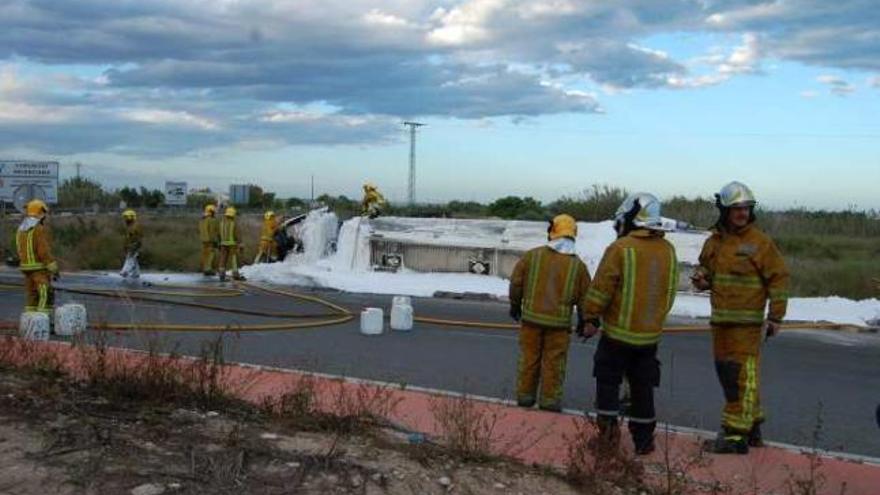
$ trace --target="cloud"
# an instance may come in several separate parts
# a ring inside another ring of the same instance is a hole
[[[762,62],[768,58],[791,60],[833,69],[880,70],[880,11],[871,0],[629,0],[622,2],[588,2],[572,0],[148,0],[132,1],[90,0],[10,0],[0,3],[0,58],[40,69],[33,84],[6,87],[0,75],[0,123],[15,137],[41,123],[56,131],[35,133],[63,144],[25,138],[32,146],[59,149],[125,150],[140,153],[184,153],[220,142],[343,143],[387,142],[401,118],[521,119],[564,113],[598,114],[605,110],[591,91],[604,87],[610,95],[621,90],[690,89],[721,85],[736,77],[762,74]],[[652,47],[652,36],[683,32],[719,35],[740,41],[694,63]],[[853,85],[825,82],[835,95],[853,93]],[[287,135],[285,126],[294,126],[296,136]],[[80,140],[64,137],[65,127]]]
[[[831,93],[838,96],[845,97],[855,92],[856,88],[843,78],[832,75],[824,74],[817,77],[817,81],[828,86]]]
[[[800,92],[800,96],[803,98],[807,99],[811,99],[815,98],[819,96],[819,92],[812,90],[805,90]]]
[[[668,86],[681,89],[698,88],[719,85],[738,75],[761,73],[760,65],[763,53],[759,36],[754,33],[744,33],[741,45],[734,47],[730,54],[726,56],[718,55],[700,58],[696,61],[710,66],[714,69],[713,73],[696,75],[687,77],[672,76],[667,79]]]
[[[766,48],[772,56],[818,66],[849,69],[880,70],[880,10],[874,0],[839,0],[831,2],[824,0],[767,0],[755,2],[720,2],[719,11],[707,17],[706,24],[709,28],[724,31],[753,31],[763,33],[766,37]]]

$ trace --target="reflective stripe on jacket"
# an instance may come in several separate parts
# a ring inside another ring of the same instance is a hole
[[[16,246],[20,261],[20,270],[23,272],[29,272],[46,270],[54,273],[58,271],[58,267],[51,253],[48,230],[43,224],[37,224],[30,229],[17,231],[16,240]]]
[[[275,219],[264,219],[261,231],[261,241],[273,241],[276,232],[278,228],[277,223]]]
[[[238,226],[235,220],[224,217],[220,222],[220,244],[224,246],[235,246],[239,244],[239,233]]]
[[[586,295],[585,312],[587,318],[601,318],[604,334],[618,341],[633,345],[652,345],[659,342],[664,322],[675,300],[678,280],[678,264],[674,246],[664,239],[662,233],[639,229],[611,244],[606,250],[595,277]]]
[[[579,307],[590,283],[590,276],[586,266],[577,255],[560,254],[546,245],[529,251],[520,259],[515,268],[511,279],[509,296],[512,305],[522,307],[522,319],[527,322],[546,327],[557,328],[571,328],[573,306]]]
[[[773,241],[755,226],[751,225],[736,233],[717,231],[705,242],[700,258],[699,269],[711,283],[712,323],[722,325],[763,324],[768,299],[770,303],[766,318],[781,321],[787,312],[789,273],[782,255]]]
[[[213,217],[210,216],[202,218],[199,224],[200,241],[203,243],[215,243],[219,242],[219,228],[217,219]]]

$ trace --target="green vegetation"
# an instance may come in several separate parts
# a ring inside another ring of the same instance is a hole
[[[757,212],[759,225],[773,237],[786,257],[792,272],[792,293],[798,296],[820,296],[837,295],[858,299],[878,296],[877,280],[880,276],[880,215],[872,211],[810,211],[802,209],[775,211],[761,209]],[[600,221],[610,219],[627,194],[625,189],[604,185],[595,185],[578,195],[563,197],[547,205],[531,197],[508,196],[489,203],[454,201],[444,204],[388,205],[386,215],[437,218],[496,218],[543,221],[559,213],[569,213],[581,221]],[[117,269],[122,261],[122,225],[115,212],[111,215],[53,217],[52,222],[56,244],[55,250],[65,269]],[[214,198],[208,190],[189,196],[189,212],[175,212],[173,218],[163,211],[141,215],[146,237],[141,266],[154,270],[195,270],[198,266],[199,247],[196,227],[202,206]],[[79,208],[96,205],[105,210],[118,207],[119,200],[124,198],[148,208],[156,206],[158,191],[127,189],[107,193],[99,183],[85,179],[68,179],[59,189],[61,208]],[[297,198],[280,199],[253,185],[250,207],[245,207],[241,219],[246,242],[245,260],[254,259],[261,212],[265,209],[306,211],[309,201]],[[698,228],[709,228],[717,221],[718,213],[712,199],[675,196],[664,201],[664,215],[688,222]],[[331,208],[343,220],[360,214],[360,200],[342,196],[325,195],[318,197],[318,202]],[[11,220],[5,227],[5,241],[10,246],[15,226]]]
[[[58,259],[63,270],[119,270],[123,261],[123,224],[120,216],[114,215],[76,215],[55,217],[50,220],[53,239],[53,253]],[[142,269],[151,270],[192,272],[199,270],[200,245],[198,234],[199,215],[191,214],[184,217],[145,213],[141,213],[139,219],[146,234],[140,260]],[[240,215],[239,222],[245,242],[245,249],[240,261],[245,263],[255,258],[258,246],[261,217],[257,215]],[[7,241],[10,252],[14,251],[14,231],[17,224],[9,220],[5,226],[4,237]]]

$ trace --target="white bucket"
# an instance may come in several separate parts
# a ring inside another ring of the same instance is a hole
[[[366,308],[361,314],[361,333],[365,335],[381,335],[384,330],[384,311],[379,308]]]
[[[28,340],[41,341],[48,341],[50,337],[50,319],[48,315],[44,313],[34,312],[26,312],[21,315],[19,328],[19,332],[22,337]]]
[[[396,305],[392,307],[390,322],[391,329],[397,331],[410,331],[413,329],[414,321],[414,311],[412,306],[408,305]]]
[[[87,327],[87,314],[85,306],[80,304],[67,304],[59,307],[55,311],[55,331],[58,336],[73,336],[84,332]]]

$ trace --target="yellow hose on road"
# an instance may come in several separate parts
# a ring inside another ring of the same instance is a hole
[[[282,289],[249,283],[240,283],[233,288],[219,287],[199,287],[184,285],[161,284],[150,289],[129,289],[125,288],[103,289],[92,289],[59,287],[58,290],[78,294],[153,302],[235,314],[271,318],[308,319],[313,321],[242,325],[217,325],[134,323],[104,323],[91,325],[94,329],[102,330],[200,332],[234,332],[277,331],[323,327],[344,324],[354,319],[352,312],[346,308],[316,296],[307,295]],[[242,309],[203,303],[166,299],[170,297],[229,297],[242,296],[248,292],[240,287],[265,293],[317,304],[329,309],[331,313],[301,314]],[[459,320],[428,317],[415,317],[414,322],[446,327],[469,328],[492,330],[518,330],[521,325],[511,323]],[[826,323],[784,323],[781,330],[808,330],[819,329],[838,330],[857,327],[850,325]],[[713,328],[709,325],[684,325],[664,327],[664,334],[689,334],[710,332]],[[0,284],[0,290],[20,289],[20,285]],[[0,329],[16,328],[11,325],[0,325]],[[185,291],[166,291],[162,288],[181,289]],[[150,295],[165,296],[161,297],[150,297]]]
[[[144,294],[151,294],[169,297],[209,297],[214,294],[223,297],[244,295],[246,291],[237,287],[233,289],[212,287],[198,288],[196,292],[165,291],[158,289],[143,290],[139,289],[130,290],[125,288],[103,289],[92,289],[57,287],[58,291],[102,297],[145,301],[210,310],[228,313],[271,318],[311,319],[304,322],[293,322],[289,321],[278,323],[240,325],[220,324],[215,325],[205,324],[122,323],[92,323],[88,326],[94,330],[127,331],[209,332],[251,332],[280,331],[326,327],[347,323],[354,318],[347,309],[313,296],[308,296],[286,291],[276,291],[257,286],[247,285],[255,289],[322,305],[332,310],[332,313],[314,314],[299,314],[241,309],[209,304],[150,297]],[[1,289],[20,289],[21,285],[7,284],[0,284]],[[0,329],[16,329],[15,324],[0,324]],[[193,289],[193,287],[169,286],[157,286],[164,287]]]

